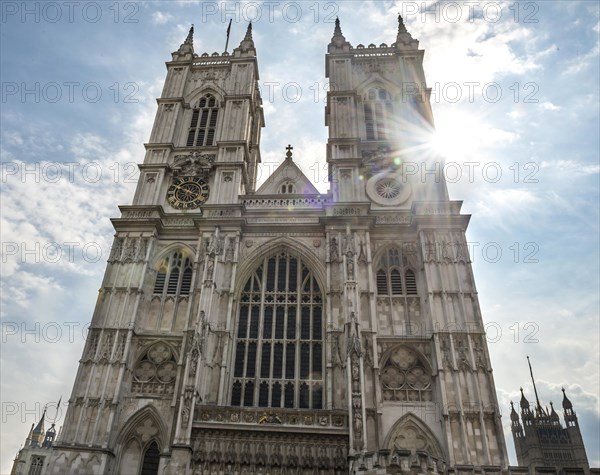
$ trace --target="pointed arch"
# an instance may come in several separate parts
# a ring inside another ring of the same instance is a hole
[[[200,99],[204,96],[208,94],[213,95],[218,102],[222,104],[226,95],[226,91],[220,87],[216,84],[211,83],[211,84],[202,86],[190,91],[184,99],[184,102],[189,105],[190,108],[196,107]]]
[[[312,253],[298,251],[304,247],[285,237],[272,240],[249,261],[239,274],[236,291],[237,301],[236,320],[233,325],[236,340],[230,355],[233,367],[229,398],[232,404],[251,407],[322,408],[324,404],[324,345],[325,323],[323,286],[315,272],[319,265]]]
[[[194,269],[195,255],[195,251],[188,245],[181,243],[173,243],[154,256],[150,263],[150,267],[147,284],[150,287],[149,292],[157,298],[163,298],[169,296],[186,296],[190,294],[192,290],[191,286]]]
[[[388,296],[392,297],[407,296],[418,296],[416,256],[416,246],[414,252],[410,251],[411,245],[387,245],[378,250],[373,257],[375,281],[378,296]]]
[[[173,253],[178,251],[182,253],[184,257],[190,257],[191,259],[195,259],[196,250],[190,246],[182,242],[176,242],[170,244],[156,253],[152,259],[150,260],[149,267],[155,271],[159,270],[160,267],[164,260],[169,257]]]
[[[319,286],[322,290],[326,288],[326,270],[322,262],[314,252],[313,250],[303,243],[287,236],[280,236],[259,246],[258,248],[252,250],[252,259],[247,259],[240,263],[237,273],[237,278],[235,294],[238,300],[245,284],[266,256],[271,255],[275,256],[281,252],[288,252],[295,255],[307,263],[316,279]]]
[[[166,449],[166,439],[167,430],[165,424],[157,410],[152,405],[147,405],[133,414],[123,426],[117,437],[115,446],[121,449],[117,454],[116,473],[138,473],[148,450],[154,443],[159,455]]]
[[[430,456],[439,460],[447,460],[446,452],[442,447],[437,438],[425,423],[411,412],[401,417],[391,428],[385,438],[384,446],[392,451],[399,449],[410,449],[414,455],[417,450],[427,452]]]
[[[363,98],[369,89],[378,87],[386,90],[390,93],[391,99],[394,101],[398,99],[397,95],[401,92],[398,85],[387,79],[378,73],[374,73],[357,86],[356,89],[360,97]]]
[[[144,347],[136,356],[133,366],[132,391],[137,394],[171,394],[173,393],[178,373],[178,364],[179,356],[177,350],[165,340],[158,340]]]
[[[380,382],[383,400],[392,402],[403,402],[408,401],[429,402],[433,401],[433,375],[431,363],[421,352],[409,345],[403,344],[398,344],[389,349],[382,355],[380,367]]]

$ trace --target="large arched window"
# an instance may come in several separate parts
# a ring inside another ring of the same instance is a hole
[[[266,257],[246,283],[240,298],[231,400],[233,406],[247,406],[321,409],[323,404],[323,297],[317,282],[309,268],[298,258],[284,252],[275,257]]]
[[[378,296],[404,296],[418,295],[415,271],[407,266],[403,260],[399,249],[395,248],[391,248],[384,253],[379,260],[376,272],[376,283]]]
[[[364,99],[364,109],[366,132],[366,140],[385,140],[389,138],[390,132],[390,124],[393,112],[393,108],[390,94],[383,88],[375,87],[368,90]]]
[[[164,259],[159,263],[153,292],[156,295],[187,295],[191,292],[191,287],[193,271],[193,265],[190,257],[183,257],[182,252],[176,252]]]
[[[190,147],[197,146],[212,146],[214,144],[219,106],[217,101],[214,96],[210,94],[206,94],[199,101],[197,105],[193,110],[187,139],[186,146]]]

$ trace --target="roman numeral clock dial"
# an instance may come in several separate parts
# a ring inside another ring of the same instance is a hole
[[[174,179],[172,184],[169,188],[167,194],[167,201],[173,208],[185,210],[198,208],[208,199],[209,193],[209,187],[207,182],[202,178],[191,176],[182,176]]]

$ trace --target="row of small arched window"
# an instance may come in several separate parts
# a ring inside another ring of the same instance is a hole
[[[160,295],[190,295],[193,270],[192,260],[188,257],[184,258],[182,252],[175,252],[159,264],[155,281],[153,293]],[[394,258],[396,251],[392,249],[381,258],[376,275],[376,282],[377,294],[381,296],[392,295],[418,295],[416,276],[413,270],[409,268],[402,272],[398,262]]]

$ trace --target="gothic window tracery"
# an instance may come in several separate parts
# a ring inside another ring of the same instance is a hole
[[[31,462],[31,464],[29,470],[28,475],[41,475],[42,470],[44,462],[44,457],[38,456],[33,456]]]
[[[417,352],[406,346],[398,346],[389,356],[383,366],[381,372],[381,382],[384,400],[393,401],[432,401],[432,376],[429,367],[424,360]]]
[[[218,101],[212,94],[207,94],[198,101],[197,105],[193,108],[191,121],[187,138],[186,146],[190,147],[197,146],[213,146],[215,137],[219,107]]]
[[[232,383],[231,404],[237,406],[281,407],[290,408],[323,408],[323,300],[322,293],[313,274],[302,260],[285,252],[275,257],[266,257],[258,268],[248,280],[241,295],[238,315],[237,336],[233,369],[234,379]]]
[[[193,264],[190,257],[184,257],[182,251],[177,251],[161,261],[158,265],[158,269],[153,291],[154,295],[167,296],[184,296],[190,294],[193,272]]]
[[[163,342],[157,342],[150,347],[139,359],[133,370],[133,377],[132,392],[138,394],[142,393],[164,395],[172,394],[177,373],[177,361],[173,351],[170,346]]]
[[[414,296],[418,295],[416,275],[413,269],[408,266],[402,258],[400,250],[396,248],[390,248],[383,254],[379,260],[376,273],[376,284],[378,296]]]
[[[364,99],[364,111],[366,131],[366,140],[385,140],[389,138],[390,128],[390,123],[393,112],[393,108],[391,96],[385,89],[378,87],[373,87],[368,90]]]

